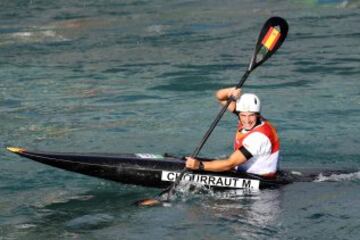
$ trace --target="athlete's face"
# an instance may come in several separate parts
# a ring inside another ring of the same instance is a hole
[[[250,112],[240,112],[239,115],[241,123],[244,129],[249,130],[251,130],[256,124],[258,115],[256,113]]]

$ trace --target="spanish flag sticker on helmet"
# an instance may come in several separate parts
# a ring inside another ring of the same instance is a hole
[[[269,51],[272,51],[277,42],[280,37],[281,33],[280,34],[279,30],[274,27],[270,27],[262,41],[262,45],[266,47]]]

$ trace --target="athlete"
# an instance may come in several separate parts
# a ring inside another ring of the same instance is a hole
[[[215,172],[232,171],[246,172],[270,178],[275,177],[278,167],[279,152],[280,146],[278,135],[274,127],[266,120],[261,115],[261,103],[259,98],[254,94],[249,93],[241,94],[241,89],[229,88],[217,90],[216,96],[217,100],[224,106],[229,98],[234,99],[229,105],[227,110],[235,114],[239,120],[238,127],[235,135],[234,146],[234,152],[226,159],[215,159],[211,161],[203,161],[190,157],[186,157],[186,168],[193,170],[199,170]]]

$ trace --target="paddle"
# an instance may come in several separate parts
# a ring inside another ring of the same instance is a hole
[[[275,53],[280,46],[281,46],[287,35],[288,30],[288,26],[287,22],[283,19],[279,17],[272,17],[267,20],[260,32],[256,45],[256,46],[249,65],[248,68],[235,88],[241,88],[244,83],[252,71],[259,66]],[[211,134],[222,117],[226,111],[229,105],[234,99],[229,98],[210,126],[208,130],[203,137],[201,141],[197,147],[192,154],[191,157],[196,158],[200,151]],[[174,182],[166,189],[159,194],[158,197],[163,195],[163,194],[167,193],[167,197],[166,201],[169,201],[171,196],[175,190],[177,186],[187,171],[186,166],[181,172]],[[137,205],[144,206],[152,206],[160,203],[163,201],[153,198],[155,199],[147,199],[141,200],[136,202]]]

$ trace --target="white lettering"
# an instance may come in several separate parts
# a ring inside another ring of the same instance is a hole
[[[183,175],[181,180],[183,181],[199,183],[210,186],[221,187],[233,188],[242,189],[249,189],[255,191],[259,189],[260,181],[253,179],[248,179],[229,177],[209,175],[195,174],[187,173]],[[179,172],[162,171],[161,180],[164,181],[169,181],[173,182],[177,179],[180,174]]]

